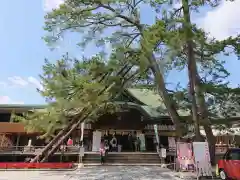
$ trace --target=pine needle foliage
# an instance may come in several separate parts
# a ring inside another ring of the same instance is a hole
[[[104,60],[100,55],[89,58],[84,58],[80,60],[70,58],[68,55],[64,55],[62,59],[53,64],[46,60],[43,69],[43,74],[41,78],[44,89],[39,91],[42,96],[46,98],[47,104],[46,109],[35,109],[26,113],[22,116],[12,115],[12,120],[24,123],[27,131],[42,132],[42,138],[51,137],[55,135],[57,131],[64,128],[72,119],[80,114],[82,116],[87,115],[90,111],[91,115],[87,118],[86,122],[91,122],[96,120],[101,115],[105,113],[112,113],[118,111],[119,107],[111,101],[121,90],[124,85],[124,76],[129,72],[125,69],[131,70],[132,65],[126,63],[121,66],[116,62],[119,61],[113,58],[106,62]],[[124,70],[119,76],[117,73],[119,68]],[[103,89],[110,86],[108,90],[103,92]]]

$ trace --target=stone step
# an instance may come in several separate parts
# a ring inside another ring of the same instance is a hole
[[[116,162],[123,163],[160,163],[160,160],[149,161],[143,160],[132,160],[116,159],[107,159],[104,161],[111,163],[118,163]],[[100,159],[87,159],[82,161],[85,163],[96,162],[98,162],[100,161]]]
[[[148,159],[153,159],[160,156],[157,155],[145,156],[139,156],[141,155],[135,156],[130,155],[128,156],[126,155],[122,156],[124,155],[121,156],[117,155],[119,156],[111,155],[107,155],[108,157],[121,158],[127,158],[125,157],[132,158],[137,158],[135,159],[139,158]]]
[[[126,163],[104,163],[103,165],[100,163],[84,163],[84,167],[93,166],[157,166],[161,167],[162,164],[156,163],[157,164],[142,163],[131,163],[133,164],[129,163],[128,164]]]
[[[133,163],[136,164],[141,163],[154,164],[161,163],[158,161],[145,161],[133,160],[129,161],[121,160],[108,160],[107,158],[106,163],[124,163],[129,164]]]
[[[106,157],[106,163],[114,164],[118,163],[125,164],[140,164],[138,163],[145,164],[160,164],[160,160],[158,154],[156,153],[135,153],[137,154],[131,153],[109,153]],[[100,159],[100,155],[98,154],[87,154],[83,157],[83,161],[86,165],[86,163],[99,163]]]
[[[110,159],[159,159],[159,156],[158,155],[148,156],[130,156],[132,155],[126,156],[128,155],[120,156],[108,155],[106,156]],[[100,156],[101,155],[97,155],[91,156],[92,155],[88,155],[83,157],[85,159],[99,158]]]

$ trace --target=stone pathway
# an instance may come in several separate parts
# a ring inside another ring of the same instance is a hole
[[[0,171],[0,180],[17,180],[15,179],[22,180],[178,180],[170,170],[161,168],[156,166],[96,166],[94,167],[86,167],[79,169],[75,171]]]

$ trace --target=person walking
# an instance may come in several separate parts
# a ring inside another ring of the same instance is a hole
[[[99,149],[100,153],[100,161],[102,165],[104,164],[105,160],[105,155],[106,151],[105,146],[104,139],[102,139],[100,145],[100,151]]]

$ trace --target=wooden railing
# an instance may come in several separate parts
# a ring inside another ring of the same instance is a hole
[[[37,154],[41,152],[44,148],[46,146],[8,146],[10,147],[5,147],[0,149],[0,153],[10,153],[8,152],[17,153],[30,153]],[[57,151],[58,153],[63,152],[79,152],[80,148],[80,146],[61,146]]]

